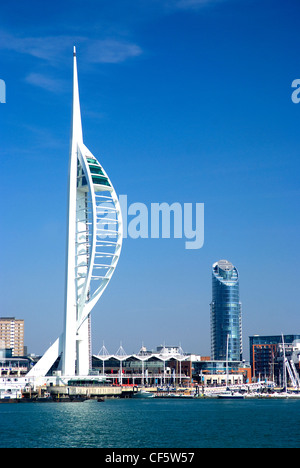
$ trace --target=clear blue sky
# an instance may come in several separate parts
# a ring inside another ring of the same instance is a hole
[[[300,106],[292,103],[292,81],[300,77],[299,41],[300,7],[298,0],[70,0],[49,2],[12,0],[1,4],[0,33],[0,79],[6,80],[7,104],[0,104],[1,177],[1,216],[0,315],[25,318],[26,340],[30,352],[43,353],[62,331],[63,320],[67,187],[72,88],[72,46],[77,45],[80,89],[85,143],[102,163],[119,194],[127,194],[129,202],[205,203],[205,246],[200,250],[185,250],[183,239],[126,239],[117,270],[108,288],[93,312],[93,352],[99,352],[103,339],[110,352],[116,352],[121,340],[126,351],[137,351],[143,341],[150,350],[163,343],[176,346],[180,341],[184,351],[210,355],[211,264],[222,258],[230,260],[239,268],[241,300],[243,304],[243,333],[245,357],[248,353],[248,336],[254,334],[300,333],[299,304],[299,286]]]

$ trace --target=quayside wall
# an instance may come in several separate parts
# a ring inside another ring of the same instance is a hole
[[[47,388],[47,391],[53,396],[68,396],[72,397],[77,396],[84,396],[88,398],[97,397],[131,397],[136,390],[135,388],[131,387],[102,386],[52,386]]]

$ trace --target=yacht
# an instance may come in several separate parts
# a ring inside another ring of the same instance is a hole
[[[245,396],[242,394],[241,393],[228,390],[225,391],[217,395],[218,398],[221,399],[245,399]]]
[[[22,398],[22,392],[26,387],[29,383],[28,384],[28,379],[20,377],[19,378],[11,377],[7,377],[3,378],[3,376],[0,380],[0,400],[17,399],[18,399]]]
[[[153,398],[154,396],[154,394],[148,391],[144,390],[140,390],[136,393],[134,393],[133,397],[136,398]]]

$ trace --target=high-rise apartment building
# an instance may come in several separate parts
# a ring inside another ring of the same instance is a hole
[[[12,317],[0,317],[0,348],[11,349],[12,351],[12,356],[24,356],[24,320],[19,320]]]
[[[237,268],[232,265],[228,260],[221,260],[212,266],[212,291],[211,314],[211,344],[212,360],[226,360],[227,356],[229,361],[242,361],[242,308],[239,296],[239,274]]]

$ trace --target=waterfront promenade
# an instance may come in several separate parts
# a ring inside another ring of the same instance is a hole
[[[73,401],[76,399],[97,399],[104,400],[108,398],[147,398],[151,396],[158,398],[191,398],[195,399],[204,398],[215,398],[224,393],[229,389],[234,395],[241,395],[248,399],[268,399],[273,398],[300,399],[300,393],[296,392],[291,389],[287,392],[273,386],[259,383],[258,384],[240,385],[218,387],[186,386],[187,387],[178,386],[174,387],[170,386],[165,386],[161,387],[157,386],[133,386],[107,385],[103,386],[91,385],[84,385],[54,386],[48,387],[44,395],[50,396],[55,401],[64,401],[68,400]],[[42,395],[41,388],[37,394]]]

